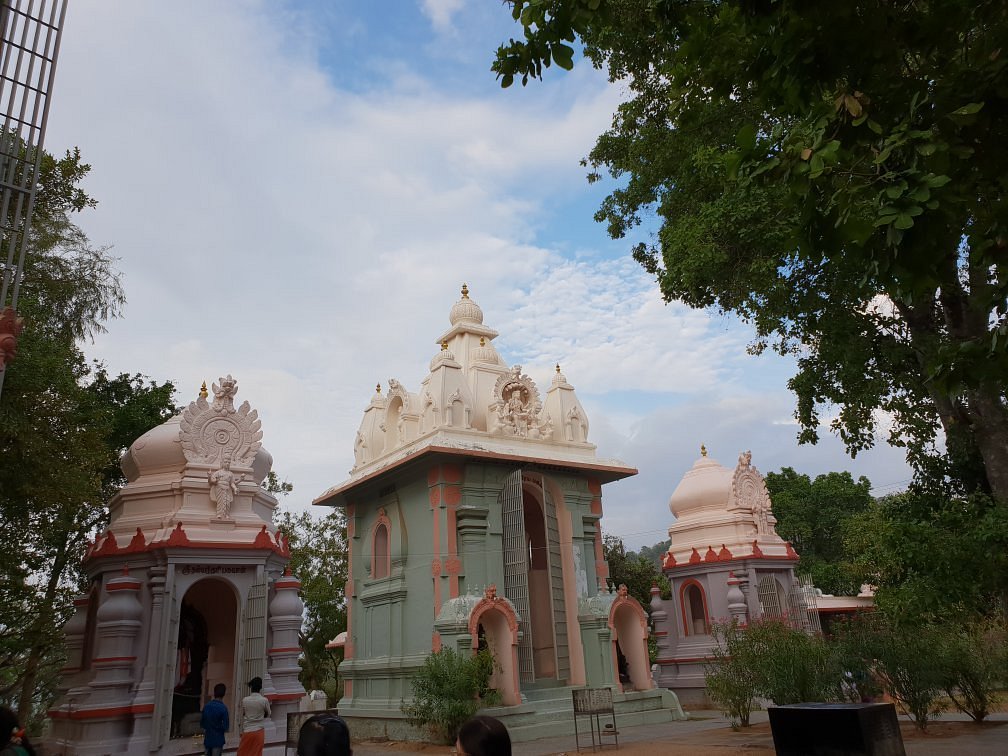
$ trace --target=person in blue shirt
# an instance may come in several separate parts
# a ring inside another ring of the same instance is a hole
[[[225,741],[225,734],[229,729],[229,715],[228,710],[222,699],[226,692],[226,686],[222,683],[218,683],[214,688],[214,698],[204,706],[201,718],[201,726],[204,732],[204,744],[206,756],[222,756]]]

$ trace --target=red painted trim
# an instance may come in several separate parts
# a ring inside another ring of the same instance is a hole
[[[299,652],[301,651],[300,647],[279,647],[266,650],[270,654],[283,653]]]
[[[142,585],[141,581],[137,580],[132,583],[111,583],[107,585],[107,590],[110,592],[127,590],[138,591]]]
[[[311,502],[316,505],[341,506],[340,502],[330,501],[344,495],[355,488],[425,455],[436,454],[445,454],[456,457],[513,461],[546,465],[562,469],[589,470],[604,474],[606,478],[605,482],[610,482],[638,474],[637,468],[621,466],[553,459],[489,451],[437,446],[431,445],[417,450],[389,465],[384,466],[358,479],[347,482],[343,485],[330,489]]]
[[[154,712],[154,704],[136,705],[90,709],[79,709],[68,712],[57,709],[49,710],[46,714],[53,719],[70,719],[74,720],[85,719],[109,718],[133,714],[148,714]]]
[[[709,562],[714,562],[718,561],[718,555],[710,545],[707,551],[704,556],[704,561]]]
[[[90,661],[93,663],[118,662],[135,661],[137,657],[135,656],[126,656],[124,657],[112,657],[94,658]]]
[[[299,700],[304,697],[304,693],[274,693],[265,697],[270,701],[288,701]]]

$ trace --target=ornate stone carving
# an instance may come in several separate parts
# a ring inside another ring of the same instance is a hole
[[[485,588],[484,593],[484,599],[487,600],[492,601],[496,600],[497,589],[495,584],[491,584]]]
[[[489,408],[497,423],[492,430],[493,434],[534,439],[545,438],[552,435],[552,423],[550,418],[541,418],[542,405],[537,387],[530,377],[521,373],[521,366],[517,365],[498,378],[493,391],[493,400]]]
[[[231,462],[229,455],[225,455],[223,463],[221,467],[208,473],[208,479],[211,485],[210,494],[211,501],[216,504],[216,519],[228,519],[233,501],[238,492],[237,484],[244,476],[235,474],[230,470]]]
[[[730,509],[750,511],[758,534],[763,535],[774,533],[774,527],[776,520],[772,514],[770,497],[763,478],[755,467],[751,466],[751,451],[746,451],[739,455],[738,464],[733,475]]]
[[[231,375],[220,379],[220,385],[213,384],[214,401],[210,404],[202,395],[182,412],[180,424],[180,440],[187,462],[208,465],[222,470],[226,457],[233,466],[250,467],[256,454],[261,446],[262,432],[257,413],[246,400],[237,410],[234,406],[234,397],[237,392],[237,382]]]

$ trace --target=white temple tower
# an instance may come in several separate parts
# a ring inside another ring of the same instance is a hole
[[[669,530],[671,543],[663,561],[663,572],[671,585],[671,599],[661,600],[655,587],[652,592],[651,613],[658,648],[656,682],[675,691],[685,705],[705,704],[705,663],[715,642],[710,630],[713,622],[736,620],[744,623],[763,617],[785,618],[804,626],[809,620],[803,590],[793,571],[799,554],[777,534],[769,494],[762,476],[751,463],[751,453],[743,451],[734,470],[722,466],[701,447],[701,456],[685,474],[670,498],[669,507],[676,520]]]
[[[217,683],[225,683],[232,724],[227,746],[237,745],[239,714],[236,710],[251,677],[261,676],[273,715],[266,729],[267,753],[283,753],[287,711],[295,711],[304,691],[298,680],[299,635],[303,609],[297,579],[283,573],[289,559],[288,546],[271,521],[278,501],[260,486],[272,466],[272,457],[261,445],[260,421],[247,402],[234,407],[237,383],[230,375],[214,384],[211,402],[205,389],[182,413],[138,438],[120,460],[129,483],[109,502],[110,524],[85,557],[90,590],[74,599],[76,611],[64,628],[68,657],[59,700],[49,712],[52,723],[49,749],[63,754],[156,753],[194,753],[193,736],[199,729],[199,713]]]

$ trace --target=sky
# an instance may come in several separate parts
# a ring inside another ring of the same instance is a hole
[[[521,364],[545,392],[557,361],[585,407],[598,454],[638,467],[638,476],[605,487],[603,529],[634,548],[663,541],[672,522],[667,500],[704,445],[729,468],[746,448],[762,473],[788,466],[812,476],[837,469],[868,476],[879,495],[904,487],[911,475],[901,452],[882,443],[852,461],[826,429],[817,446],[798,446],[793,397],[785,388],[794,364],[776,355],[749,356],[752,329],[734,318],[663,302],[653,279],[631,259],[627,240],[613,241],[592,217],[611,183],[587,184],[581,161],[607,126],[625,91],[582,60],[570,74],[551,69],[543,82],[501,90],[489,68],[497,45],[520,32],[503,4],[481,0],[317,0],[235,0],[227,3],[76,0],[69,4],[45,145],[57,155],[76,145],[93,170],[83,186],[100,204],[77,219],[94,243],[113,247],[128,301],[123,315],[83,349],[112,369],[175,382],[179,405],[195,399],[201,383],[230,373],[260,417],[275,471],[295,487],[282,506],[297,510],[348,475],[353,462],[353,438],[376,384],[394,377],[416,392],[464,281],[499,337],[493,343],[508,364]]]

